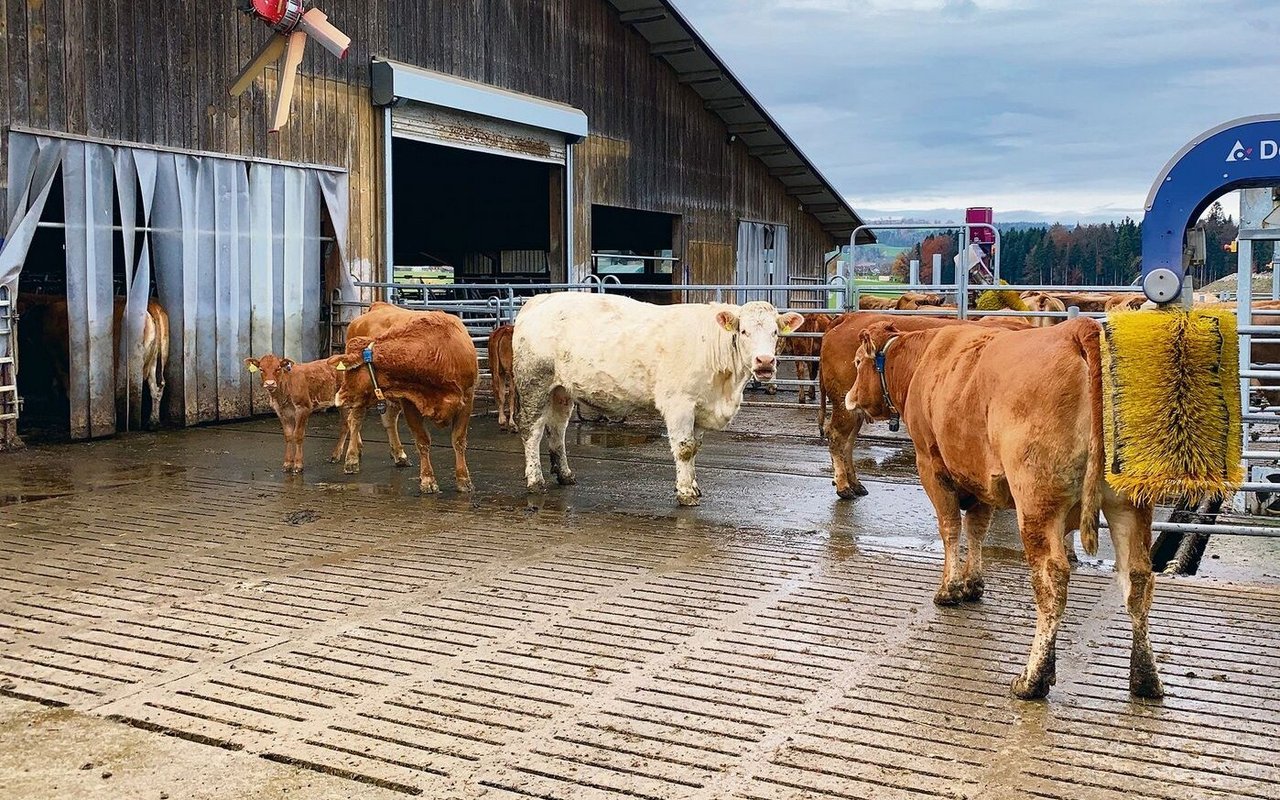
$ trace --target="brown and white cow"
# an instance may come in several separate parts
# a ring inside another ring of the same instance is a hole
[[[284,472],[297,474],[303,472],[303,447],[308,419],[313,412],[333,407],[340,380],[340,376],[334,365],[327,360],[320,360],[298,364],[291,359],[269,353],[257,358],[246,358],[245,363],[250,371],[258,373],[270,403],[281,423],[285,441]],[[348,428],[344,419],[340,427],[339,439],[328,459],[329,463],[335,463],[342,457],[348,438]]]
[[[515,377],[520,397],[520,428],[524,440],[527,488],[534,493],[546,490],[539,456],[544,429],[548,432],[551,468],[560,484],[576,483],[565,449],[565,433],[574,402],[609,418],[623,418],[638,412],[657,412],[663,416],[676,466],[676,497],[680,505],[698,505],[701,492],[696,480],[694,463],[705,430],[723,430],[740,411],[744,386],[751,377],[766,383],[776,375],[777,338],[800,324],[802,316],[793,312],[781,314],[768,302],[754,301],[743,305],[697,304],[654,305],[615,295],[566,292],[536,296],[524,306],[517,317],[513,342]]]
[[[1066,312],[1067,308],[1063,301],[1053,294],[1042,292],[1024,292],[1021,296],[1030,311],[1039,312]],[[1063,317],[1045,316],[1029,317],[1030,323],[1036,327],[1047,327],[1062,321]]]
[[[514,380],[512,339],[515,326],[508,324],[495,327],[488,337],[487,350],[493,390],[498,414],[498,424],[500,429],[513,432],[518,430],[516,419],[518,399],[515,390]]]
[[[424,419],[442,427],[451,427],[458,492],[474,490],[465,457],[470,416],[473,408],[478,374],[477,351],[466,329],[457,317],[443,312],[415,312],[415,316],[374,338],[348,335],[346,353],[333,359],[344,373],[336,398],[338,405],[357,415],[382,400],[398,402],[415,439],[420,459],[420,488],[426,494],[440,491],[430,461],[431,440]],[[348,468],[354,461],[358,469],[360,441],[351,437],[347,455]],[[363,354],[369,349],[369,361]]]
[[[944,550],[943,574],[934,602],[944,606],[982,598],[984,585],[981,547],[995,509],[1015,508],[1037,607],[1037,627],[1026,667],[1013,683],[1013,694],[1024,699],[1044,698],[1056,679],[1055,641],[1066,607],[1070,568],[1063,535],[1078,526],[1086,551],[1096,552],[1099,507],[1107,516],[1116,553],[1116,567],[1132,623],[1130,690],[1137,697],[1158,698],[1163,692],[1148,637],[1148,614],[1154,593],[1150,557],[1152,508],[1134,505],[1107,485],[1103,473],[1100,325],[1091,319],[1076,319],[1051,328],[1013,331],[964,324],[917,331],[900,331],[894,322],[876,322],[860,331],[856,382],[845,398],[846,407],[874,420],[900,415],[914,443],[920,480],[936,512]],[[958,550],[963,516],[968,552],[963,565]]]
[[[875,322],[896,321],[899,330],[910,331],[957,325],[977,325],[1017,330],[1029,327],[1025,321],[1016,318],[994,317],[972,321],[922,316],[894,316],[869,312],[855,312],[843,316],[823,337],[818,373],[819,385],[819,427],[827,436],[837,494],[845,499],[866,495],[867,491],[857,476],[853,458],[853,446],[865,420],[862,416],[844,407],[843,399],[854,383],[856,375],[855,358],[861,344],[860,337],[862,331]],[[830,422],[826,422],[828,397],[833,401]]]
[[[152,297],[148,302],[139,344],[141,355],[141,370],[139,374],[118,376],[116,383],[117,406],[125,409],[127,395],[140,395],[144,385],[150,394],[149,426],[154,429],[159,427],[161,405],[166,387],[165,371],[170,351],[170,322],[167,313],[158,301]],[[25,310],[20,326],[25,326],[28,349],[37,341],[47,349],[47,368],[55,390],[65,396],[70,392],[69,312],[66,296],[37,296],[42,301],[24,303]],[[126,299],[117,295],[113,300],[113,321],[114,353],[119,357],[123,328],[122,323]]]
[[[816,379],[818,371],[818,363],[807,359],[820,356],[822,338],[806,334],[823,334],[833,326],[839,318],[840,314],[824,313],[805,313],[801,325],[789,335],[782,339],[780,354],[797,357],[794,363],[797,381],[806,381]],[[816,397],[815,387],[802,385],[798,389],[798,401],[801,405]]]

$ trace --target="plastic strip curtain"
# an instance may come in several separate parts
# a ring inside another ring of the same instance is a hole
[[[0,253],[0,282],[16,293],[20,273],[55,176],[62,167],[67,243],[70,364],[71,434],[77,439],[115,432],[117,396],[127,408],[129,428],[139,425],[142,400],[142,339],[153,278],[158,301],[169,315],[172,335],[168,392],[175,418],[186,424],[242,417],[267,410],[265,398],[254,399],[253,383],[243,371],[243,357],[272,351],[302,361],[317,358],[322,350],[320,217],[326,203],[345,262],[349,180],[345,174],[211,157],[16,134],[11,134],[6,242]],[[114,349],[114,207],[118,204],[123,257],[121,347]],[[346,269],[332,279],[346,300],[357,297]]]

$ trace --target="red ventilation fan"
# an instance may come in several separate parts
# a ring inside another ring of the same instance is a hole
[[[270,132],[277,133],[287,121],[298,68],[301,61],[308,36],[314,39],[340,59],[345,58],[351,39],[329,22],[326,14],[316,8],[306,8],[303,0],[240,0],[238,6],[241,11],[260,19],[276,32],[237,78],[230,89],[231,96],[240,96],[272,64],[284,57],[280,71],[277,94]]]

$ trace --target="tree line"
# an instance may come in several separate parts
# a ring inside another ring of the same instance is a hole
[[[1001,228],[1001,278],[1011,284],[1094,285],[1130,285],[1139,278],[1141,270],[1141,224],[1127,217],[1119,222],[1066,226],[1062,225]],[[898,255],[892,266],[892,275],[904,281],[908,278],[910,259],[920,259],[922,280],[927,283],[954,283],[953,259],[957,252],[958,232],[951,230],[934,232]],[[1214,203],[1202,223],[1206,233],[1206,259],[1191,268],[1194,285],[1200,287],[1237,271],[1236,254],[1223,249],[1237,237],[1237,225],[1231,216],[1225,214],[1220,204]],[[1256,242],[1254,263],[1267,264],[1272,256],[1270,243]],[[942,255],[943,271],[940,281],[934,281],[932,262],[934,253]]]

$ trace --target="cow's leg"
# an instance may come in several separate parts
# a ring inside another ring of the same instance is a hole
[[[977,503],[964,513],[963,524],[967,542],[967,548],[961,600],[972,602],[980,600],[984,592],[983,542],[990,525],[994,509],[987,504]]]
[[[420,460],[420,489],[423,494],[439,493],[439,486],[437,482],[431,465],[430,454],[431,441],[430,434],[418,409],[410,402],[404,402],[402,406],[403,415],[408,426],[414,437]]]
[[[381,416],[381,421],[388,438],[391,456],[396,467],[405,467],[411,465],[400,436],[398,424],[402,411],[400,403],[392,401],[387,403],[387,410]]]
[[[339,408],[339,437],[335,446],[326,460],[329,463],[336,463],[343,458],[350,435],[350,430],[347,422],[347,418],[352,411],[348,408]]]
[[[525,475],[528,492],[543,493],[546,489],[540,461],[540,448],[545,425],[545,419],[551,398],[551,388],[528,382],[519,386],[521,400],[518,416],[524,447],[526,466]]]
[[[293,415],[277,414],[281,424],[285,445],[285,449],[283,463],[283,471],[286,473],[291,473],[293,468],[294,454],[294,435],[295,419]]]
[[[1065,521],[1061,513],[1054,516],[1034,516],[1019,510],[1019,527],[1031,574],[1031,581],[1037,609],[1037,626],[1026,668],[1022,674],[1014,680],[1012,688],[1015,695],[1021,699],[1041,699],[1047,695],[1050,687],[1056,682],[1056,636],[1065,610],[1070,569],[1063,546],[1063,532]]]
[[[361,467],[362,440],[361,431],[367,409],[363,407],[352,407],[346,417],[348,433],[348,440],[344,470],[344,474],[359,474]]]
[[[148,418],[148,426],[150,430],[158,430],[160,422],[160,403],[163,391],[159,376],[158,359],[153,351],[144,366],[144,381],[150,395],[150,408]],[[139,395],[139,407],[141,404],[141,395]]]
[[[695,506],[699,504],[700,491],[696,482],[694,463],[700,444],[700,437],[695,428],[695,413],[692,407],[671,409],[662,409],[676,468],[676,493],[678,503],[683,506]]]
[[[310,409],[300,408],[297,413],[293,434],[294,448],[293,473],[298,474],[303,473],[303,444],[305,440],[306,425],[310,415]]]
[[[843,397],[832,405],[832,414],[828,428],[828,443],[837,495],[844,500],[866,495],[867,491],[857,477],[853,459],[853,451],[854,443],[863,423],[862,414],[843,408]]]
[[[544,418],[547,432],[551,470],[560,485],[574,485],[577,481],[567,461],[566,440],[566,433],[573,407],[573,400],[564,388],[556,387],[551,394],[550,403]]]
[[[955,493],[941,484],[934,469],[924,459],[918,459],[918,469],[924,489],[934,507],[944,550],[944,564],[939,588],[934,597],[934,604],[945,606],[956,605],[963,599],[964,587],[960,566],[959,543],[962,524],[961,511]]]
[[[467,394],[463,406],[454,418],[451,434],[451,439],[455,457],[455,469],[456,487],[459,492],[466,493],[474,491],[474,487],[466,461],[466,453],[470,420],[474,405],[474,388]]]
[[[1150,558],[1152,511],[1150,507],[1137,507],[1108,489],[1104,489],[1103,508],[1108,522],[1115,551],[1117,576],[1132,623],[1132,639],[1130,665],[1130,691],[1137,697],[1155,699],[1163,696],[1163,691],[1149,639],[1148,618],[1154,591],[1154,580]]]

